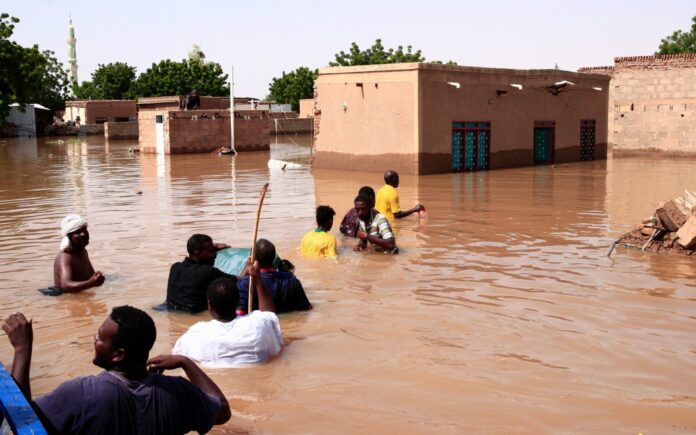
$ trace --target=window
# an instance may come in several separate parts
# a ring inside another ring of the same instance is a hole
[[[579,147],[580,157],[580,161],[590,161],[594,160],[595,138],[596,124],[596,120],[580,120],[580,143]]]

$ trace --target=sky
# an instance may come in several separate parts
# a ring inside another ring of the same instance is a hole
[[[67,25],[71,13],[77,37],[78,79],[89,80],[97,65],[120,61],[135,66],[139,73],[163,59],[182,60],[194,43],[199,45],[209,61],[219,62],[227,73],[234,66],[235,95],[260,98],[267,95],[271,80],[300,66],[315,68],[327,66],[337,52],[348,50],[352,42],[366,49],[379,37],[386,47],[409,46],[420,49],[427,60],[455,60],[459,65],[529,69],[558,67],[571,72],[582,66],[612,65],[614,57],[654,54],[661,40],[677,29],[688,30],[696,13],[696,0],[585,0],[581,1],[503,0],[474,1],[424,0],[323,1],[319,0],[188,1],[130,0],[0,0],[0,10],[21,19],[12,38],[24,46],[38,44],[40,48],[53,50],[67,68]]]

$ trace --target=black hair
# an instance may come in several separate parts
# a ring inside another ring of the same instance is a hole
[[[264,268],[268,268],[272,267],[276,256],[276,250],[274,245],[269,241],[265,239],[259,239],[256,243],[256,259],[258,262],[260,267]]]
[[[358,194],[359,195],[363,195],[374,199],[375,197],[375,192],[373,188],[369,186],[364,186],[359,189]]]
[[[389,170],[385,172],[384,177],[385,183],[390,184],[394,179],[398,177],[398,173],[397,172],[392,170]]]
[[[362,194],[360,194],[354,198],[354,203],[361,202],[366,204],[369,205],[371,204],[372,199]]]
[[[189,239],[187,243],[187,250],[189,255],[193,255],[196,251],[200,251],[205,243],[208,242],[212,243],[212,239],[210,236],[203,234],[193,234]]]
[[[319,227],[322,227],[330,221],[336,213],[330,206],[318,206],[316,210],[316,221]]]
[[[118,330],[112,339],[112,347],[115,349],[121,348],[125,350],[126,354],[126,360],[131,364],[138,365],[143,364],[147,361],[149,353],[156,339],[156,328],[154,322],[150,316],[142,310],[126,305],[113,308],[110,317],[118,326]]]
[[[239,301],[239,293],[235,281],[226,277],[221,277],[211,282],[207,288],[207,297],[211,307],[219,316],[229,316],[234,313]]]

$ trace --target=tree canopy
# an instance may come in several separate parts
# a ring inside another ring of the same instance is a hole
[[[692,19],[693,24],[690,31],[684,32],[681,30],[674,31],[673,34],[661,40],[660,46],[656,54],[667,54],[690,53],[696,53],[696,15]]]
[[[196,60],[185,59],[179,62],[167,59],[154,64],[138,77],[135,87],[135,95],[142,97],[147,97],[171,95],[182,95],[190,92],[195,89],[200,95],[219,96],[229,96],[228,75],[224,73],[220,64],[213,62],[204,63]]]
[[[300,67],[289,73],[283,72],[281,78],[273,78],[269,88],[269,98],[278,103],[285,104],[291,104],[293,111],[299,110],[299,99],[313,98],[314,92],[314,82],[318,74],[318,70],[311,70],[306,67]]]
[[[396,50],[392,48],[386,50],[382,43],[381,39],[376,39],[375,43],[369,48],[365,50],[361,50],[356,42],[352,43],[348,53],[341,51],[335,54],[335,60],[329,63],[330,66],[346,66],[361,65],[382,64],[412,62],[425,62],[425,57],[421,54],[421,50],[412,51],[412,46],[408,45],[405,53],[402,46],[398,46]]]
[[[3,12],[0,16],[0,126],[3,125],[9,111],[9,105],[15,103],[21,104],[38,103],[55,110],[62,108],[68,89],[68,78],[63,66],[55,57],[53,52],[48,50],[41,51],[37,45],[27,48],[22,46],[11,40],[15,26],[20,20]]]
[[[133,89],[136,77],[136,68],[120,61],[104,65],[99,64],[97,69],[92,73],[92,80],[83,82],[82,84],[74,89],[76,98],[81,99],[127,99],[135,97]]]

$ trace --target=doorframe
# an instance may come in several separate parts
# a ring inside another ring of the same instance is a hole
[[[543,128],[551,130],[549,162],[544,164],[553,164],[555,160],[555,121],[534,121],[534,125],[532,134],[533,138],[532,148],[533,156],[533,165],[540,165],[534,161],[534,149],[535,143],[534,130],[538,128]]]
[[[462,165],[460,170],[456,170],[452,167],[452,172],[471,172],[481,170],[488,170],[490,167],[491,141],[492,129],[492,121],[454,121],[452,124],[452,129],[451,133],[458,132],[462,133],[462,151],[461,155],[462,161]],[[474,167],[471,169],[466,169],[465,164],[465,143],[466,139],[465,134],[468,131],[473,131],[475,135],[474,152]],[[478,150],[478,140],[480,131],[486,131],[488,134],[486,161],[486,167],[481,169],[477,168],[478,159],[479,155]],[[466,123],[475,123],[477,127],[466,127]],[[488,127],[482,128],[478,127],[478,125],[483,123],[488,124]],[[455,124],[463,124],[465,127],[454,127]]]

